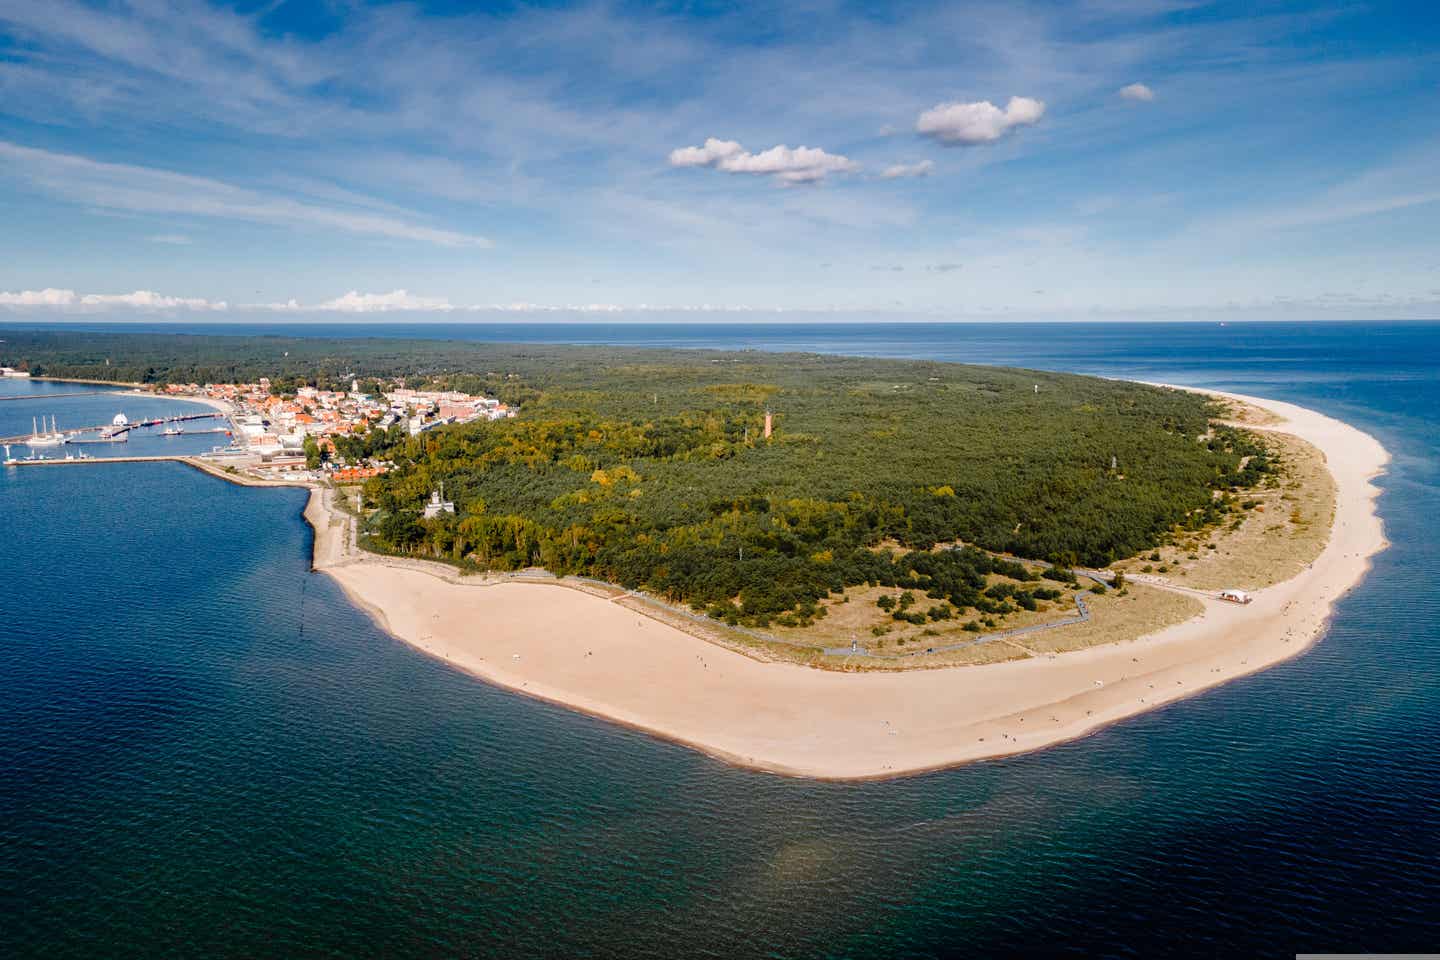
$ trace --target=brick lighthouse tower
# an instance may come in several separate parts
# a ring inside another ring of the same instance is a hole
[[[772,412],[767,408],[764,419],[764,438],[768,439],[772,436],[773,428],[773,421]]]

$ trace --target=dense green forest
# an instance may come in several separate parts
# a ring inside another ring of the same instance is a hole
[[[23,358],[39,374],[152,381],[255,380],[326,385],[358,378],[400,376],[498,395],[522,405],[518,419],[444,428],[413,437],[375,433],[347,449],[392,460],[397,469],[365,486],[369,541],[376,548],[495,569],[541,565],[557,573],[594,576],[690,603],[729,621],[763,625],[779,617],[805,622],[824,596],[863,582],[923,591],[941,604],[937,617],[1008,600],[983,593],[992,562],[978,551],[931,552],[935,544],[956,542],[1066,565],[1100,566],[1154,547],[1177,527],[1198,528],[1219,522],[1236,506],[1233,492],[1252,486],[1272,467],[1263,447],[1244,432],[1211,425],[1212,405],[1193,394],[1078,376],[941,363],[777,354],[411,341],[4,333],[7,363]],[[420,505],[441,481],[458,514],[422,521]],[[774,412],[774,436],[763,438],[765,410]]]

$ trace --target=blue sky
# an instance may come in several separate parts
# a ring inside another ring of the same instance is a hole
[[[0,0],[0,309],[32,315],[155,312],[213,316],[389,311],[398,316],[570,315],[564,310],[706,317],[767,314],[1025,319],[1440,317],[1440,10],[1436,4],[1079,0],[1067,3],[497,4],[272,0],[226,5],[187,0]]]

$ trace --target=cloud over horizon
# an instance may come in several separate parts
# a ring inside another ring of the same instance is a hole
[[[1119,89],[1118,93],[1121,98],[1136,102],[1152,102],[1156,99],[1156,95],[1150,87],[1143,83],[1136,82],[1127,85]]]
[[[0,232],[0,320],[152,312],[198,323],[240,316],[257,321],[559,318],[548,311],[703,309],[706,304],[761,304],[795,310],[1047,310],[1046,316],[1087,317],[1090,310],[1243,302],[1353,288],[1416,296],[1434,288],[1440,252],[1432,222],[1440,203],[1440,62],[1425,18],[1328,0],[1292,0],[1261,12],[1238,0],[1216,0],[1195,16],[1193,0],[900,4],[880,15],[862,5],[646,5],[567,0],[554,4],[320,3],[239,3],[216,0],[0,0]],[[160,304],[228,300],[228,314]],[[870,271],[870,264],[904,264],[904,273]]]
[[[934,161],[924,160],[915,163],[907,164],[893,164],[883,169],[879,174],[880,178],[885,180],[926,177],[934,170]]]
[[[1012,96],[1003,110],[988,101],[940,103],[920,115],[916,123],[916,132],[947,145],[980,145],[997,141],[1016,127],[1034,125],[1043,117],[1047,107],[1043,101],[1027,97]]]
[[[352,290],[341,296],[322,303],[312,308],[317,310],[347,312],[385,312],[401,310],[420,311],[447,311],[455,309],[448,299],[441,297],[430,297],[414,295],[403,289],[398,289],[385,293],[362,293]]]
[[[779,145],[758,153],[749,153],[737,142],[710,137],[699,147],[689,146],[672,150],[668,158],[672,167],[708,167],[731,173],[771,176],[784,184],[817,183],[832,173],[846,173],[858,170],[859,165],[845,156],[829,153],[822,149],[803,146],[795,148]]]
[[[540,304],[525,302],[456,305],[443,297],[415,296],[402,289],[383,293],[349,292],[333,299],[307,304],[293,298],[280,303],[228,305],[224,300],[168,296],[144,289],[125,294],[81,294],[63,287],[0,292],[0,314],[30,307],[85,317],[117,310],[172,316],[183,313],[211,315],[216,323],[245,319],[263,322],[262,314],[285,314],[286,321],[311,319],[322,322],[337,313],[383,313],[394,322],[404,322],[407,316],[441,313],[458,322],[488,323],[487,315],[530,315],[537,322],[565,322],[595,314],[652,318],[662,315],[678,323],[704,314],[706,323],[727,317],[755,322],[753,318],[768,316],[793,322],[800,317],[855,319],[873,323],[877,318],[941,320],[975,319],[1054,320],[1054,311],[1044,306],[998,309],[981,305],[958,312],[953,306],[912,308],[898,304],[860,310],[846,306],[800,308],[735,304],[664,305],[646,304]],[[1427,293],[1365,295],[1350,291],[1305,295],[1278,294],[1260,300],[1215,302],[1199,300],[1186,304],[1142,303],[1110,308],[1094,305],[1084,309],[1084,318],[1120,320],[1290,319],[1347,318],[1359,311],[1374,319],[1431,319],[1440,307],[1440,290],[1430,289]],[[915,265],[928,274],[947,274],[964,269],[958,261]],[[908,275],[904,264],[869,264],[867,275]],[[1032,296],[1045,295],[1045,288],[1032,288]]]
[[[150,312],[196,311],[201,312],[228,312],[234,320],[245,314],[287,314],[300,317],[331,313],[458,314],[463,321],[466,315],[505,314],[574,315],[611,314],[740,314],[835,313],[840,307],[796,308],[779,305],[724,304],[580,303],[537,303],[524,300],[500,303],[453,303],[448,297],[416,295],[402,288],[382,293],[367,293],[354,290],[327,300],[305,303],[294,297],[278,302],[229,304],[226,300],[169,296],[144,289],[125,294],[82,294],[61,287],[0,292],[0,310],[34,308],[81,315],[117,309]],[[899,272],[905,268],[895,265],[883,269]]]
[[[228,304],[222,300],[213,301],[202,298],[188,298],[168,296],[147,290],[138,290],[124,294],[80,294],[68,289],[46,288],[41,290],[25,290],[17,292],[0,291],[0,306],[11,307],[74,308],[102,308],[115,307],[159,310],[186,309],[190,310],[223,311],[228,310]]]

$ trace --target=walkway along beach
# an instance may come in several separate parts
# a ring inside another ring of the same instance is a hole
[[[553,584],[463,577],[442,564],[370,556],[355,550],[352,519],[329,503],[334,493],[313,488],[305,515],[316,530],[314,566],[335,579],[354,602],[400,639],[492,683],[646,731],[736,764],[783,774],[834,779],[886,778],[1027,751],[1062,742],[1297,655],[1318,639],[1336,600],[1365,576],[1370,558],[1386,544],[1375,506],[1378,489],[1371,481],[1383,471],[1389,456],[1377,440],[1347,424],[1289,403],[1216,393],[1261,407],[1284,421],[1266,428],[1292,433],[1322,451],[1337,484],[1337,505],[1329,542],[1311,567],[1289,581],[1256,592],[1252,603],[1242,606],[1207,598],[1203,615],[1146,637],[1059,655],[990,665],[896,672],[847,673],[758,660],[698,638],[603,597]]]

